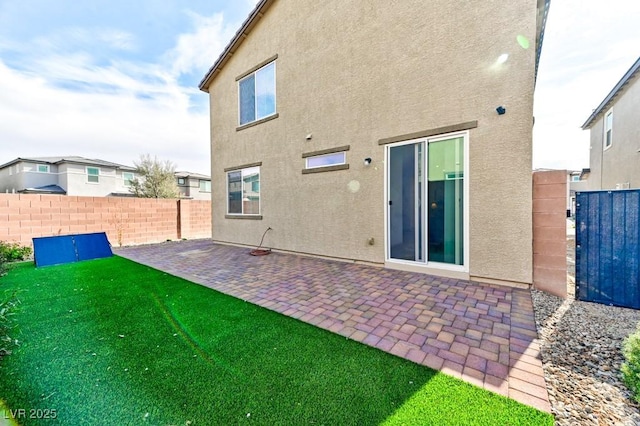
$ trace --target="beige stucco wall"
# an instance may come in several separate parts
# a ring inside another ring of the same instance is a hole
[[[640,78],[637,73],[636,76],[623,90],[612,105],[613,112],[612,143],[608,149],[603,150],[604,138],[604,117],[611,107],[606,108],[590,129],[590,167],[591,171],[588,181],[590,190],[615,189],[617,184],[629,183],[631,189],[640,188],[640,123],[638,119],[638,111],[640,111]]]
[[[384,231],[384,147],[378,144],[379,139],[476,120],[479,126],[470,131],[470,200],[470,276],[532,283],[532,230],[531,173],[532,102],[534,81],[536,1],[485,2],[462,7],[459,2],[437,1],[426,4],[421,1],[383,2],[339,1],[279,0],[275,2],[210,86],[211,99],[213,240],[257,246],[266,227],[274,228],[265,237],[265,247],[379,263],[385,262]],[[238,132],[237,76],[277,53],[277,106],[278,118]],[[226,219],[226,176],[223,169],[261,161],[261,220]],[[350,170],[304,175],[302,153],[341,146],[352,146],[347,155]],[[515,40],[520,34],[532,41],[530,49],[522,49]],[[497,67],[496,60],[503,52],[510,55],[506,63]],[[499,117],[494,109],[503,104],[508,113]],[[359,182],[358,192],[349,191],[349,182]],[[374,159],[370,167],[363,166],[365,156]],[[370,236],[376,240],[373,246],[366,244]]]

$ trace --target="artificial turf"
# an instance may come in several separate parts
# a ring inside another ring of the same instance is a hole
[[[20,264],[0,280],[0,298],[16,292],[21,303],[15,318],[18,327],[11,332],[21,342],[11,355],[0,359],[0,397],[11,411],[24,409],[26,414],[16,419],[20,424],[46,424],[34,416],[55,409],[56,424],[79,425],[83,424],[224,425],[250,423],[274,425],[320,424],[331,425],[419,424],[426,425],[553,425],[552,416],[379,350],[204,287],[116,256],[112,258],[37,269],[30,263]]]

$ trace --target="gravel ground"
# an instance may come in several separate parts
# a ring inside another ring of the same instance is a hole
[[[621,347],[624,339],[635,330],[640,321],[640,311],[578,301],[573,298],[573,239],[570,237],[568,254],[569,286],[569,297],[565,300],[533,289],[532,294],[541,348],[543,367],[553,413],[556,417],[556,425],[640,425],[639,405],[630,399],[630,394],[621,379],[620,366],[624,360]]]

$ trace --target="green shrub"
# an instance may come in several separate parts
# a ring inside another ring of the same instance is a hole
[[[623,353],[626,360],[622,365],[621,369],[624,381],[627,386],[631,391],[633,395],[633,399],[640,403],[640,330],[638,330],[625,339],[623,347]]]
[[[27,246],[22,246],[18,243],[15,243],[0,241],[0,258],[7,262],[22,261],[31,257],[32,251],[31,247]]]
[[[9,332],[13,325],[12,317],[15,313],[15,309],[19,303],[15,293],[5,300],[0,300],[0,360],[4,355],[8,355],[12,352],[10,348],[17,345],[18,341],[10,337]]]

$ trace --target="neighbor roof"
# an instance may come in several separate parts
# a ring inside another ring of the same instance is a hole
[[[28,188],[18,191],[20,193],[43,194],[58,194],[62,195],[66,194],[66,191],[58,185],[48,185],[39,187],[32,188]]]
[[[78,156],[66,156],[64,157],[20,157],[2,165],[0,165],[0,169],[15,164],[19,162],[24,161],[48,164],[54,164],[71,163],[88,165],[93,166],[103,166],[118,169],[134,171],[137,168],[98,159],[90,159]]]
[[[206,180],[211,180],[211,177],[209,176],[197,173],[190,172],[184,171],[179,171],[175,172],[175,177],[186,178],[192,177],[194,178]]]
[[[199,89],[206,92],[210,84],[231,57],[270,7],[276,0],[260,0],[254,9],[243,23],[239,29],[219,57],[208,71],[199,84]],[[537,4],[536,55],[535,74],[537,78],[537,73],[548,12],[551,0],[536,0]]]
[[[582,126],[583,130],[590,128],[594,123],[596,119],[603,111],[607,110],[609,106],[631,80],[637,75],[640,68],[640,56],[631,67],[624,75],[620,81],[616,84],[612,90],[592,113]]]

